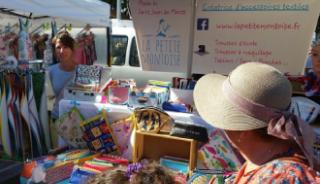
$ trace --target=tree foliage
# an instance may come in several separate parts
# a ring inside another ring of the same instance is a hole
[[[121,19],[128,19],[130,18],[129,13],[128,4],[128,0],[120,0],[121,6],[120,5],[121,9],[120,7],[121,14],[120,12],[121,16]],[[100,0],[102,1],[110,4],[111,8],[111,18],[116,18],[117,1],[118,0]]]

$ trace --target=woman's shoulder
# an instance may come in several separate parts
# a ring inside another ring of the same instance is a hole
[[[59,63],[55,63],[57,64],[54,64],[48,67],[48,71],[51,72],[53,72],[59,70]]]
[[[309,170],[311,168],[305,163],[307,162],[303,160],[295,157],[286,157],[284,158],[276,159],[264,165],[266,166],[263,167],[267,168],[271,168],[276,171],[278,170],[284,173],[283,168],[290,168],[295,169],[299,171],[305,170]]]
[[[290,183],[294,183],[298,181],[298,183],[319,183],[320,179],[316,172],[302,161],[298,159],[294,158],[293,159],[289,158],[284,158],[282,159],[277,159],[270,162],[262,166],[257,174],[261,180],[262,177],[265,181],[265,182],[270,181],[281,181]]]

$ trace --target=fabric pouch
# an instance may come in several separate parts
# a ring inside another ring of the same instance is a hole
[[[76,71],[75,84],[82,87],[86,87],[89,86],[92,90],[96,91],[100,84],[102,67],[97,65],[77,65]]]
[[[179,103],[173,102],[164,102],[162,105],[162,107],[163,109],[168,111],[183,112],[191,112],[192,110],[191,106],[186,104]]]
[[[130,88],[128,87],[114,86],[110,86],[108,90],[108,102],[112,104],[116,104],[123,105],[128,103],[129,96],[129,92]]]
[[[114,134],[118,141],[120,149],[121,155],[121,156],[130,160],[132,159],[132,146],[130,142],[130,140],[133,128],[133,120],[132,116],[129,116],[129,117],[115,121],[116,122],[111,123],[111,127],[113,130]]]
[[[213,129],[208,132],[209,138],[209,142],[202,146],[198,151],[198,161],[199,165],[203,165],[203,168],[210,169],[219,169],[227,171],[235,171],[239,170],[242,164],[242,159],[238,155],[233,149],[231,145],[228,141],[223,132],[219,129]]]
[[[82,138],[83,134],[80,128],[80,124],[84,119],[77,108],[75,107],[68,112],[64,114],[55,122],[56,126],[57,132],[64,140],[68,145],[74,148],[86,148],[86,143]]]
[[[175,122],[173,125],[173,127],[171,130],[170,135],[175,136],[181,137],[190,138],[203,142],[207,142],[208,140],[208,136],[207,129],[203,127],[189,124],[184,124]]]
[[[224,184],[224,178],[223,173],[207,173],[196,170],[195,170],[189,179],[187,183],[188,184]]]
[[[105,110],[104,110],[99,114],[87,120],[83,121],[80,125],[81,129],[83,132],[83,138],[87,143],[88,148],[92,151],[95,151],[109,153],[114,152],[119,153],[120,149],[119,150],[118,142],[116,138],[113,133],[112,129],[110,126]]]
[[[102,154],[102,155],[93,159],[93,161],[98,161],[102,162],[111,163],[115,165],[120,165],[127,166],[129,163],[130,162],[126,159],[119,156],[107,154]]]
[[[291,112],[309,124],[314,123],[317,118],[320,112],[320,105],[313,101],[305,97],[297,96],[296,97],[292,97],[290,106],[289,111]]]
[[[130,91],[129,96],[129,101],[128,106],[135,108],[151,106],[157,106],[157,100],[155,94],[156,93],[145,93],[142,91],[137,89],[133,89],[135,90]]]
[[[69,182],[71,184],[83,184],[87,183],[88,178],[95,175],[99,173],[97,173],[88,169],[84,170],[86,169],[82,169],[79,167],[74,167],[74,168],[70,177]]]
[[[174,121],[173,120],[167,113],[162,110],[158,108],[149,106],[149,107],[136,108],[134,111],[134,119],[137,130],[158,133],[165,124],[170,124]]]
[[[65,163],[58,166],[53,167],[48,169],[46,173],[46,179],[45,177],[46,183],[51,184],[55,184],[70,177],[73,170],[74,164],[73,162],[67,162],[69,163]]]

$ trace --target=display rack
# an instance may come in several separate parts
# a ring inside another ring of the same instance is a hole
[[[184,159],[189,160],[189,174],[196,167],[197,159],[197,141],[193,139],[183,138],[169,135],[165,133],[150,133],[146,132],[136,131],[135,136],[135,141],[133,151],[133,162],[138,162],[143,158],[155,160],[159,160],[161,157],[168,156],[176,157]]]

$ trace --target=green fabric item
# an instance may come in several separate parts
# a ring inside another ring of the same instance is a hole
[[[40,110],[41,96],[43,92],[45,81],[45,74],[42,72],[38,72],[36,73],[32,73],[32,77],[33,87],[34,95],[36,103],[36,106],[39,113]]]

